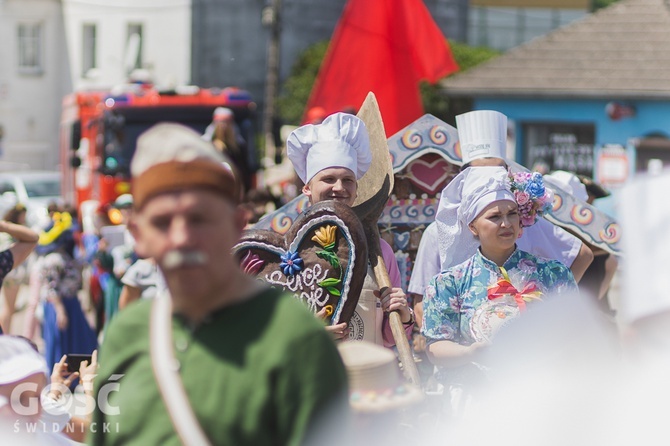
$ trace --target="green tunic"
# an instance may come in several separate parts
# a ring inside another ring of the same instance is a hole
[[[180,365],[180,374],[194,411],[209,440],[216,445],[287,445],[300,444],[321,415],[331,410],[347,411],[346,374],[335,345],[319,321],[299,302],[274,290],[267,290],[253,298],[218,311],[197,328],[190,328],[182,317],[173,316],[173,334],[175,355]],[[144,300],[120,312],[112,322],[100,351],[100,370],[95,382],[96,391],[113,389],[105,386],[113,374],[122,374],[116,390],[109,393],[109,409],[97,407],[90,442],[97,445],[180,445],[154,379],[149,352],[148,329],[151,300]],[[118,415],[110,414],[118,406]]]

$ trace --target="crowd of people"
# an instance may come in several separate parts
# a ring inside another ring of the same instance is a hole
[[[435,221],[423,232],[407,293],[401,286],[400,273],[392,248],[381,238],[380,249],[391,286],[381,287],[369,265],[356,311],[365,323],[361,340],[351,340],[348,322],[331,325],[326,310],[313,314],[295,298],[242,272],[232,251],[242,233],[267,211],[272,195],[247,189],[235,164],[235,142],[222,126],[214,126],[205,138],[184,125],[160,123],[139,136],[131,165],[132,193],[119,196],[111,205],[117,225],[110,224],[107,212],[100,212],[94,233],[84,232],[74,210],[54,206],[48,228],[25,227],[25,209],[18,204],[0,223],[7,240],[0,254],[0,270],[6,302],[0,324],[5,334],[0,336],[0,440],[42,444],[225,444],[416,444],[450,438],[458,444],[480,444],[493,440],[518,444],[553,444],[546,430],[563,428],[562,443],[584,431],[572,444],[593,444],[606,422],[596,416],[586,429],[578,415],[587,407],[618,421],[631,416],[631,406],[616,411],[600,400],[610,392],[637,409],[664,401],[660,395],[641,398],[625,387],[651,365],[656,371],[652,384],[665,395],[662,379],[670,337],[664,324],[670,305],[661,285],[662,246],[632,238],[636,276],[627,278],[631,287],[646,268],[659,275],[646,281],[644,298],[629,290],[621,296],[622,315],[615,315],[606,294],[620,260],[543,218],[554,201],[541,173],[514,169],[505,157],[507,120],[500,112],[473,111],[456,117],[464,167],[442,191]],[[287,139],[287,153],[311,205],[330,199],[353,206],[361,179],[371,167],[374,139],[362,118],[350,113],[335,113],[295,129]],[[389,316],[396,311],[406,336],[429,365],[427,382],[410,382],[404,375],[409,365],[399,363]],[[665,188],[649,179],[636,183],[625,204],[641,208],[626,228],[641,237],[655,234],[665,215],[654,215],[655,227],[645,217],[649,202],[637,199]],[[560,171],[549,174],[568,193],[584,204],[609,193],[591,179]],[[22,337],[15,334],[17,290],[24,285],[28,293]],[[615,444],[631,439],[622,424],[602,437]],[[79,412],[72,410],[71,401],[79,397],[90,404]],[[225,109],[217,114],[217,122],[229,122]],[[576,415],[559,417],[562,407]],[[541,418],[543,411],[563,422]]]

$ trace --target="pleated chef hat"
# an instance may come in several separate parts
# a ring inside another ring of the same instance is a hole
[[[300,127],[292,132],[287,139],[287,154],[301,180],[306,184],[319,172],[324,169],[334,167],[342,167],[351,170],[359,180],[367,171],[370,166],[372,159],[368,132],[362,120],[354,115],[343,113],[336,113],[327,117],[321,124],[315,125],[308,124]]]
[[[469,163],[473,160],[488,157],[505,159],[507,143],[507,117],[503,114],[499,112],[491,110],[478,110],[456,116],[456,120],[462,157],[463,164]]]

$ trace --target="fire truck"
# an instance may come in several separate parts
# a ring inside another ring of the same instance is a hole
[[[85,91],[72,93],[63,99],[60,142],[60,163],[62,170],[62,192],[65,200],[81,209],[82,202],[93,202],[103,206],[114,201],[119,195],[130,192],[130,162],[134,153],[137,138],[144,131],[158,122],[176,122],[186,125],[203,134],[210,123],[216,107],[226,107],[233,111],[236,128],[245,144],[244,150],[248,164],[245,171],[254,172],[258,169],[258,159],[253,143],[253,126],[256,105],[248,92],[234,87],[222,88],[201,88],[194,86],[187,86],[170,90],[160,90],[150,85],[133,84],[126,87],[104,91]]]

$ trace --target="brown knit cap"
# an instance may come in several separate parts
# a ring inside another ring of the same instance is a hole
[[[199,134],[184,125],[169,123],[161,123],[150,128],[138,138],[136,152],[131,163],[132,187],[135,209],[141,209],[149,198],[161,193],[174,192],[195,188],[210,190],[230,200],[234,203],[239,203],[242,190],[238,175],[231,162],[210,143],[201,138]]]

